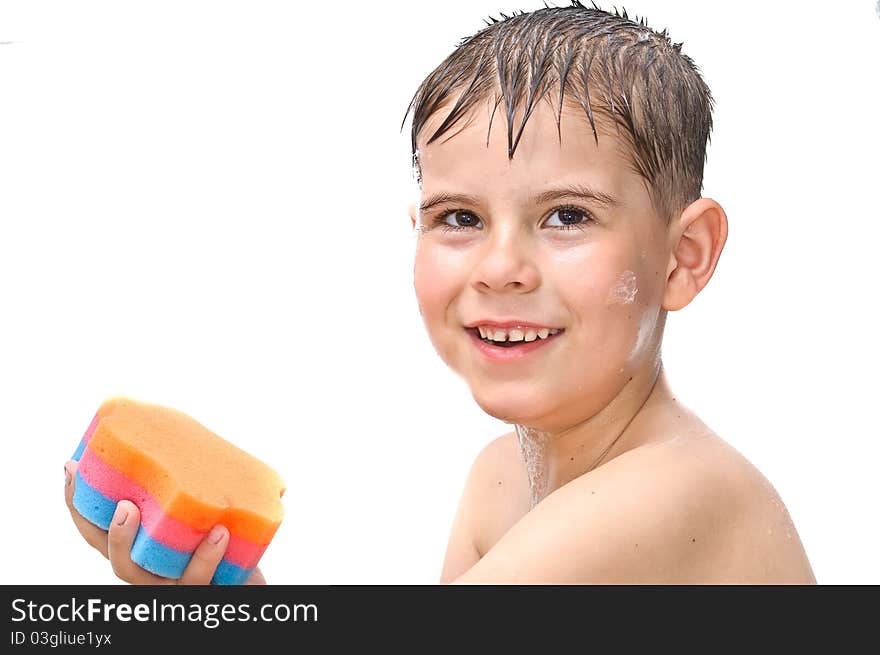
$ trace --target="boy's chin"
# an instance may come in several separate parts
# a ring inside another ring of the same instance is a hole
[[[506,423],[513,424],[531,425],[536,417],[545,414],[541,411],[541,403],[535,396],[534,392],[528,394],[528,391],[508,393],[498,390],[494,392],[485,390],[471,388],[472,396],[481,409],[489,415]],[[529,412],[524,414],[524,408],[528,408]]]

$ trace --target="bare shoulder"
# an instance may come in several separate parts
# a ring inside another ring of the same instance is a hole
[[[780,497],[762,474],[738,452],[714,434],[694,438],[677,438],[636,447],[560,488],[514,522],[459,582],[575,583],[807,583],[815,581],[802,546]],[[516,446],[507,434],[491,446],[501,455]]]
[[[663,517],[664,524],[651,532],[660,544],[670,549],[670,574],[689,582],[732,583],[815,583],[815,579],[798,533],[778,492],[762,473],[738,451],[717,435],[708,432],[692,438],[676,438],[634,451],[629,459],[621,458],[617,470],[609,469],[607,482],[614,492],[631,503],[634,518],[648,524],[656,517]],[[652,497],[656,498],[656,503],[642,502]]]
[[[713,434],[703,440],[699,440],[686,448],[703,467],[702,483],[720,495],[722,508],[726,502],[730,507],[730,516],[737,519],[728,523],[729,551],[726,559],[725,577],[732,582],[799,584],[815,584],[816,580],[797,530],[781,497],[769,480],[746,458],[726,442]]]

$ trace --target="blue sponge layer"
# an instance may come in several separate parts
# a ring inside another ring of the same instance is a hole
[[[85,449],[86,445],[86,441],[83,437],[80,442],[76,450],[72,456],[71,459],[75,461],[79,461]]]
[[[171,548],[152,538],[141,524],[131,550],[131,559],[141,567],[157,575],[175,579],[180,578],[192,554]],[[75,481],[73,504],[76,510],[84,517],[104,530],[108,531],[117,503],[92,487],[77,471]],[[223,559],[218,566],[211,583],[221,585],[242,585],[254,569],[244,569]]]

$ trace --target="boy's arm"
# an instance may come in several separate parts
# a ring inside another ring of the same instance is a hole
[[[476,458],[468,474],[450,533],[440,581],[441,585],[455,579],[468,570],[479,561],[480,555],[476,545],[476,526],[474,509],[477,505],[477,497],[484,466],[485,448]]]
[[[650,448],[648,452],[629,452],[553,492],[523,517],[480,559],[451,581],[455,583],[575,584],[606,583],[695,583],[742,576],[728,567],[737,560],[731,538],[743,513],[735,476],[725,476],[693,464],[695,460]],[[444,574],[453,576],[467,560],[463,556]]]

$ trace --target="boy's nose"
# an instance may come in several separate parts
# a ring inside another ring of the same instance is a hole
[[[540,274],[528,246],[522,236],[511,231],[504,233],[497,233],[487,240],[482,249],[472,275],[472,282],[478,291],[511,291],[525,294],[537,287],[540,281]]]

